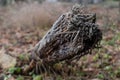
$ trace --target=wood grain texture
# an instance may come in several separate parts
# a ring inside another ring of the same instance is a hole
[[[58,63],[64,61],[71,61],[77,59],[78,59],[83,56],[89,54],[93,49],[98,47],[100,42],[102,39],[102,33],[100,29],[97,27],[99,27],[96,23],[96,14],[92,14],[85,11],[84,8],[78,5],[74,5],[76,6],[73,6],[72,10],[60,16],[56,21],[51,28],[46,34],[38,43],[35,47],[34,50],[35,51],[31,54],[31,58],[37,63],[38,61],[40,64],[37,64],[40,66],[41,64],[45,65],[55,65],[53,64]]]

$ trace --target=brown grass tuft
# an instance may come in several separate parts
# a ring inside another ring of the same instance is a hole
[[[44,3],[40,4],[36,3],[23,3],[21,4],[12,6],[8,6],[10,7],[6,9],[8,10],[4,17],[4,21],[3,26],[22,27],[42,27],[42,28],[46,27],[50,27],[57,18],[63,13],[67,10],[67,7],[64,6],[64,4],[58,3]]]

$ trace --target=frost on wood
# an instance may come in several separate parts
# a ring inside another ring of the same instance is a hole
[[[98,48],[99,46],[99,44],[102,38],[102,34],[100,29],[99,29],[97,24],[96,23],[96,14],[92,14],[85,11],[84,7],[78,6],[80,5],[77,5],[73,6],[72,10],[60,16],[58,20],[55,22],[51,28],[47,33],[38,43],[35,47],[34,51],[31,55],[31,59],[34,60],[35,64],[39,64],[38,65],[41,63],[45,65],[45,64],[50,65],[55,65],[53,64],[58,63],[64,61],[71,61],[79,58],[87,54],[91,53],[91,52],[94,48]]]

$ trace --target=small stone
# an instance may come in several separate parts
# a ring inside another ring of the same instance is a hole
[[[9,55],[5,54],[5,49],[3,47],[0,51],[0,64],[3,69],[9,69],[10,67],[14,67],[16,63],[16,59]],[[1,80],[1,79],[0,78],[0,80]]]

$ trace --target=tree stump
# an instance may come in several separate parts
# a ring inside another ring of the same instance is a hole
[[[95,48],[99,48],[100,42],[102,38],[102,33],[100,29],[99,29],[97,24],[96,23],[96,14],[92,14],[85,10],[84,7],[83,7],[79,5],[75,5],[70,11],[60,16],[58,20],[55,22],[51,28],[47,33],[38,43],[35,47],[33,52],[30,56],[31,62],[29,66],[30,67],[25,68],[24,71],[25,72],[27,72],[33,69],[36,69],[37,73],[39,73],[41,68],[45,71],[50,67],[52,67],[54,64],[59,63],[63,61],[72,61],[76,59],[78,59],[83,56],[91,53],[91,51]]]

